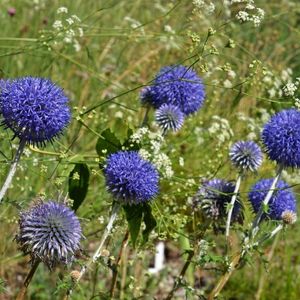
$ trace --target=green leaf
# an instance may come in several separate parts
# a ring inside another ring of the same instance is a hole
[[[140,204],[136,205],[129,205],[123,206],[128,224],[130,234],[132,243],[134,248],[135,248],[139,233],[140,233],[140,229],[142,222],[143,221],[145,225],[145,228],[142,233],[142,245],[144,245],[148,240],[149,236],[152,231],[156,226],[157,222],[152,214],[151,206],[148,204]]]
[[[125,205],[123,206],[128,224],[131,239],[134,249],[136,244],[136,243],[140,230],[143,214],[143,206],[141,205]]]
[[[122,146],[120,141],[119,140],[112,131],[108,128],[101,133],[101,137],[99,137],[97,142],[96,147],[97,154],[101,157],[105,156],[118,151],[122,149]]]
[[[89,169],[87,165],[87,164],[80,163],[75,165],[74,169],[70,172],[69,179],[69,197],[73,200],[74,200],[72,209],[76,211],[85,199],[88,189],[90,173]]]
[[[153,215],[152,214],[152,210],[150,205],[149,204],[145,204],[143,209],[144,215],[143,220],[146,226],[142,233],[143,237],[142,245],[143,245],[148,241],[149,237],[150,234],[155,227],[156,227],[157,223]]]

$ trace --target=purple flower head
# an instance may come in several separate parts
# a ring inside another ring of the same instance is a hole
[[[269,210],[267,215],[270,219],[277,220],[282,220],[288,210],[290,212],[296,213],[296,200],[291,188],[288,185],[288,184],[281,180],[279,180],[276,187],[277,190],[274,193],[269,203]],[[273,178],[265,179],[261,180],[254,184],[249,193],[249,198],[253,208],[256,213],[258,212],[263,201],[265,197],[273,182]]]
[[[184,115],[180,109],[176,106],[171,104],[164,104],[159,108],[157,109],[155,115],[157,124],[162,128],[164,132],[168,131],[169,130],[177,131],[182,127],[184,120]]]
[[[195,203],[200,209],[208,219],[215,221],[224,221],[227,216],[226,207],[230,202],[235,189],[235,185],[231,182],[226,181],[222,179],[213,179],[206,182],[202,185],[197,193],[194,198]],[[241,205],[236,200],[233,212],[233,219],[236,219],[239,213]]]
[[[137,204],[151,200],[158,192],[158,187],[159,175],[157,171],[151,163],[141,158],[137,152],[133,151],[121,151],[111,154],[108,158],[106,167],[104,171],[106,181],[106,185],[109,192],[112,193],[115,198],[127,204]]]
[[[199,76],[193,70],[181,65],[176,66],[169,66],[162,68],[156,76],[152,85],[143,90],[142,89],[141,98],[142,102],[150,104],[156,109],[165,104],[172,104],[176,106],[186,115],[192,114],[200,109],[204,103],[205,93],[204,86]]]
[[[40,260],[46,264],[51,270],[58,264],[69,264],[74,258],[74,252],[80,248],[81,230],[79,220],[71,209],[62,204],[51,201],[46,203],[39,203],[27,211],[21,213],[19,223],[19,232],[16,237],[16,240],[23,252],[31,255],[33,263]]]
[[[262,140],[269,158],[286,167],[300,167],[300,111],[293,109],[289,109],[287,110],[283,110],[271,117],[271,118],[265,125],[262,134]]]
[[[29,77],[25,77],[6,82],[0,94],[0,105],[3,118],[3,124],[6,128],[10,128],[20,140],[24,141],[29,144],[38,145],[45,145],[46,141],[51,141],[62,133],[63,129],[69,124],[71,115],[68,105],[68,99],[61,88],[48,79]]]
[[[255,171],[259,168],[262,163],[262,158],[263,158],[261,149],[260,148],[255,142],[251,141],[240,141],[233,144],[233,145],[230,150],[229,155],[232,162],[234,166],[241,170],[250,171]]]
[[[8,8],[7,12],[12,18],[16,13],[16,9],[14,7],[10,7],[11,8]]]

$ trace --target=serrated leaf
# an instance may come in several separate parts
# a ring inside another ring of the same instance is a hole
[[[156,227],[157,223],[153,215],[152,214],[152,210],[150,205],[145,203],[143,211],[144,213],[143,220],[146,226],[142,234],[143,238],[142,245],[143,245],[148,241],[149,237],[150,234],[155,227]]]
[[[74,201],[72,209],[76,211],[80,206],[84,200],[86,196],[88,189],[90,173],[89,169],[87,165],[88,164],[79,163],[81,164],[76,164],[74,168],[70,173],[69,178],[69,197]]]
[[[133,248],[135,248],[136,242],[139,234],[143,216],[143,206],[141,205],[124,205],[123,208],[125,212],[126,218],[128,225],[131,239],[133,246]]]
[[[108,155],[118,151],[122,149],[122,146],[120,141],[119,140],[112,131],[108,128],[101,133],[101,137],[98,138],[96,146],[96,150],[98,155],[101,156]]]

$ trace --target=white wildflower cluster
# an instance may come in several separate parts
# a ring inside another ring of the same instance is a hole
[[[164,44],[166,49],[168,50],[173,49],[180,49],[180,47],[177,41],[176,36],[177,38],[176,31],[170,26],[172,25],[165,25],[164,28],[164,33],[166,33],[159,36],[159,40]]]
[[[125,21],[129,23],[131,28],[134,29],[139,29],[140,33],[144,35],[145,35],[144,27],[143,27],[141,22],[135,19],[128,16],[127,15],[124,19]]]
[[[160,132],[156,133],[157,132],[151,132],[147,127],[142,127],[135,132],[131,137],[131,141],[134,143],[138,143],[144,146],[139,151],[139,153],[143,158],[152,162],[161,174],[163,178],[170,178],[173,176],[174,172],[172,168],[172,164],[170,158],[166,154],[162,152],[162,147],[164,139]]]
[[[260,139],[260,135],[263,125],[270,119],[271,115],[272,114],[265,109],[263,108],[258,108],[257,111],[257,117],[255,118],[250,117],[245,114],[246,113],[238,112],[236,115],[238,121],[242,121],[246,126],[246,129],[248,133],[246,137],[247,140],[254,140],[258,141]]]
[[[235,4],[239,4],[242,5],[241,10],[235,15],[236,19],[240,21],[240,23],[252,22],[255,27],[256,27],[260,26],[265,16],[265,12],[263,9],[256,6],[254,0],[229,0],[231,1],[226,1],[227,6],[231,6]]]
[[[300,77],[297,77],[294,81],[293,77],[293,73],[292,69],[289,68],[282,70],[280,74],[276,75],[269,70],[265,70],[262,81],[267,90],[267,93],[270,98],[280,97],[278,98],[285,97],[292,98],[296,107],[300,109],[300,99],[297,98],[297,93],[300,83]]]
[[[78,52],[81,50],[81,46],[78,40],[80,38],[84,35],[83,28],[79,26],[81,22],[80,18],[74,14],[70,15],[67,7],[61,7],[57,9],[57,13],[58,19],[55,20],[52,26],[54,35],[55,36],[54,45],[60,45],[61,43],[73,45],[76,52]]]
[[[200,0],[193,0],[192,2],[194,6],[194,8],[193,12],[199,14],[204,14],[209,15],[213,14],[216,8],[214,3],[212,1]]]
[[[227,141],[230,141],[234,134],[227,119],[221,117],[217,115],[213,115],[215,116],[212,116],[212,122],[210,126],[207,130],[209,134],[217,139],[217,143],[219,147],[222,144]]]
[[[296,93],[296,92],[298,89],[300,81],[300,78],[296,78],[296,81],[294,82],[289,82],[285,85],[284,85],[282,89],[284,96],[289,97],[294,97]],[[298,99],[297,99],[298,101],[300,100]]]

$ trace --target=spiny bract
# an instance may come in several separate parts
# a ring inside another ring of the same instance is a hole
[[[81,231],[81,227],[78,219],[72,210],[64,205],[53,201],[50,201],[46,203],[39,203],[37,204],[27,211],[21,213],[19,223],[19,232],[16,237],[16,240],[24,254],[30,254],[33,263],[40,260],[46,264],[51,270],[58,264],[69,264],[74,258],[74,252],[80,248],[80,240],[82,236]]]
[[[31,77],[25,77],[16,79],[11,81],[7,80],[0,92],[0,109],[4,119],[2,123],[6,128],[10,128],[20,140],[32,145],[45,145],[45,142],[50,141],[61,134],[63,130],[70,122],[70,110],[68,106],[68,99],[61,88],[48,79]]]
[[[153,165],[149,162],[145,160],[135,151],[121,151],[111,154],[108,158],[104,172],[108,191],[112,193],[115,198],[127,204],[137,204],[151,200],[158,192],[158,188],[159,174]]]
[[[216,178],[203,183],[199,190],[194,198],[195,204],[197,205],[207,218],[217,221],[221,221],[225,219],[227,215],[226,210],[226,206],[230,203],[233,193],[235,189],[235,185],[231,182],[221,179]],[[239,213],[240,209],[240,205],[237,200],[233,210],[233,219],[235,219]]]
[[[295,196],[292,191],[292,190],[286,182],[279,180],[277,184],[276,189],[273,194],[268,204],[269,208],[267,215],[270,219],[277,220],[282,220],[283,214],[284,212],[288,211],[296,213],[296,201]],[[256,213],[259,211],[260,207],[268,192],[273,182],[273,177],[268,179],[262,179],[252,186],[251,190],[249,193],[249,198],[253,208]]]
[[[260,148],[255,142],[251,141],[240,141],[233,144],[233,145],[230,150],[229,155],[232,162],[234,166],[241,170],[250,171],[256,171],[260,166],[262,162],[262,153]]]
[[[153,85],[146,87],[141,93],[141,99],[143,103],[150,104],[156,109],[165,104],[172,104],[176,106],[186,115],[192,114],[200,109],[203,104],[205,96],[205,90],[201,79],[193,69],[180,65],[171,66],[163,67],[156,76]]]
[[[156,110],[155,117],[157,123],[163,130],[165,132],[169,130],[177,131],[182,127],[184,120],[184,115],[180,109],[176,106],[171,104],[163,104],[161,107]]]
[[[262,140],[264,144],[269,158],[286,167],[300,167],[300,111],[293,109],[289,109],[287,110],[283,110],[271,117],[271,118],[265,125],[262,134]]]

